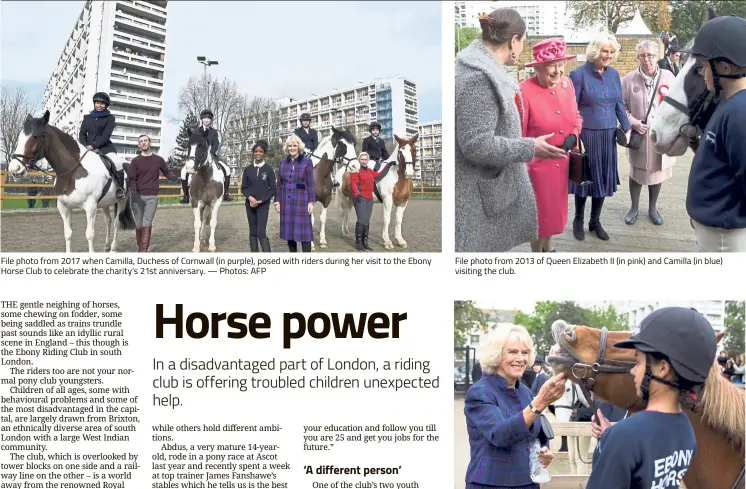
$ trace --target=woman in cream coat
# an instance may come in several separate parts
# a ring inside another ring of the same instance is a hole
[[[638,216],[639,203],[642,186],[648,186],[649,196],[648,214],[653,224],[661,225],[664,221],[657,207],[657,202],[663,182],[672,178],[675,158],[656,153],[653,145],[649,140],[648,126],[655,117],[664,95],[675,79],[673,73],[658,66],[657,61],[659,57],[659,43],[647,40],[639,43],[636,49],[639,65],[637,69],[630,72],[622,78],[622,88],[623,98],[632,129],[645,135],[643,142],[638,150],[627,149],[627,154],[630,165],[629,184],[632,203],[629,211],[625,218],[625,222],[630,225],[634,224]],[[645,124],[642,123],[652,99],[653,105]],[[660,74],[660,80],[655,87]]]

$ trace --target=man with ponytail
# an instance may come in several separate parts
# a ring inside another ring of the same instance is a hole
[[[635,349],[636,366],[631,370],[638,395],[647,403],[646,410],[623,420],[612,426],[599,409],[594,417],[592,432],[599,440],[593,455],[593,468],[585,489],[678,489],[695,453],[696,443],[694,431],[684,409],[696,409],[699,394],[715,361],[717,342],[712,326],[703,315],[691,308],[669,307],[654,311],[642,321],[639,332],[626,340],[615,344],[616,348]]]

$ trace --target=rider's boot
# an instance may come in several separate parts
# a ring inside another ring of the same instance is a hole
[[[230,187],[231,179],[230,175],[225,176],[225,181],[224,186],[225,190],[223,198],[223,201],[229,201],[227,202],[233,201],[233,197],[230,194]]]
[[[364,249],[368,251],[372,251],[373,249],[369,246],[368,241],[369,229],[370,225],[363,225],[362,244]]]
[[[124,170],[116,170],[115,173],[116,183],[117,181],[116,199],[120,200],[125,198],[124,186],[125,182]]]

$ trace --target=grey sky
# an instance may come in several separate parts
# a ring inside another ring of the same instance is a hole
[[[399,75],[409,78],[417,84],[420,121],[425,122],[441,119],[441,2],[210,2],[172,1],[168,5],[165,119],[178,116],[177,107],[178,91],[190,76],[202,74],[202,67],[195,58],[201,55],[218,60],[220,64],[209,69],[214,76],[234,79],[245,94],[260,96],[305,98],[312,93],[319,94],[377,78]],[[1,48],[0,75],[4,84],[23,84],[35,95],[40,96],[85,1],[53,2],[3,2],[1,6]],[[166,147],[170,147],[177,128],[168,124],[163,136]]]

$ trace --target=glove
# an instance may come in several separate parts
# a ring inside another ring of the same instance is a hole
[[[577,138],[573,133],[565,138],[563,143],[561,147],[560,148],[564,151],[568,151],[577,144]]]
[[[363,198],[361,194],[359,194],[355,197],[355,200],[357,203],[361,203],[363,199]]]

